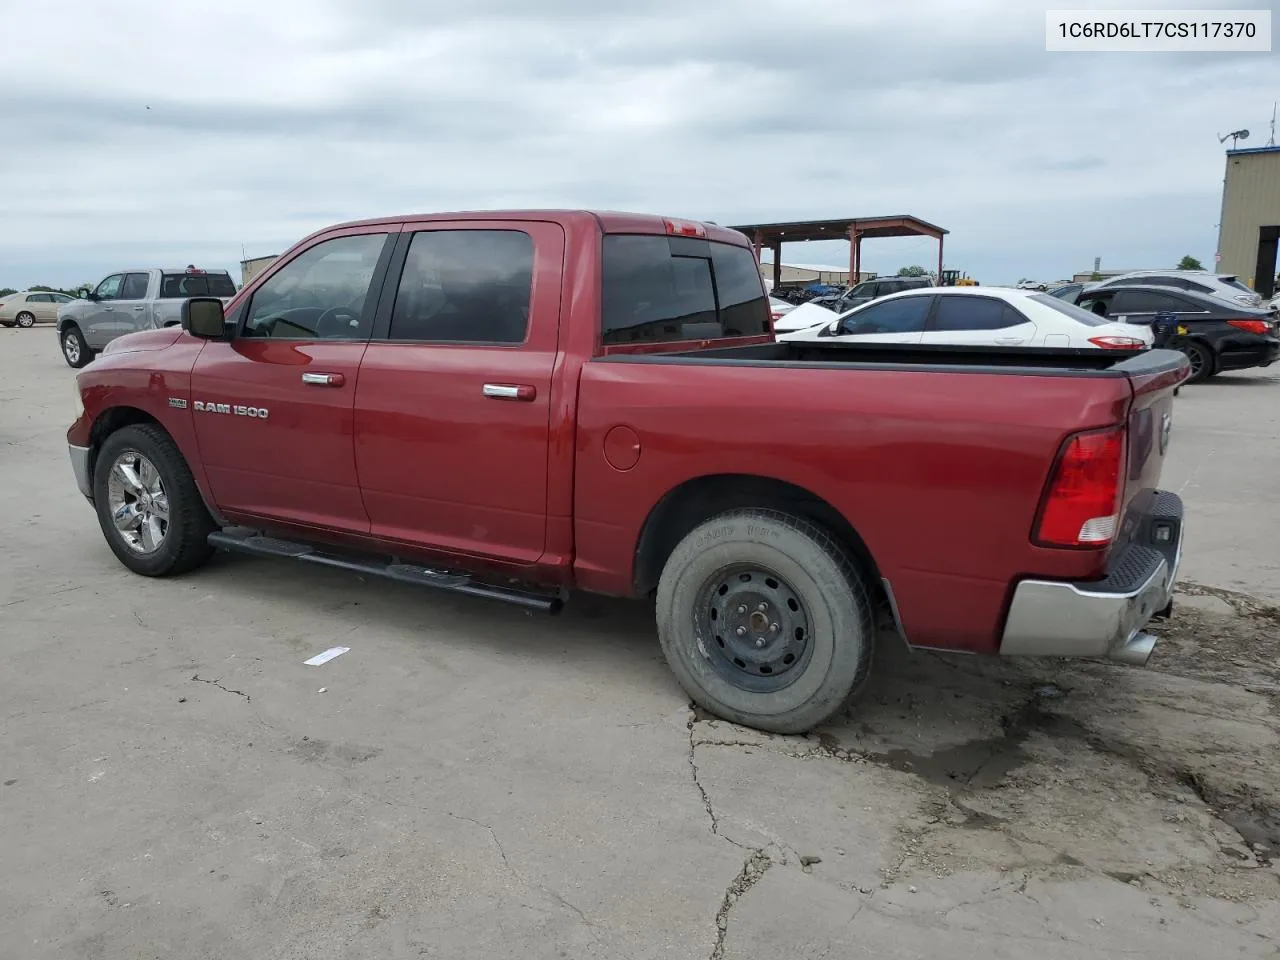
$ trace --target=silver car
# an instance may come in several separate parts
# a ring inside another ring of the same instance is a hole
[[[57,318],[59,340],[64,358],[72,368],[83,367],[112,340],[129,333],[179,324],[182,302],[191,297],[217,297],[229,302],[237,290],[228,271],[207,271],[189,266],[184,268],[157,268],[118,272],[105,278],[82,299],[60,307]]]
[[[1195,270],[1171,270],[1167,271],[1139,271],[1103,280],[1095,287],[1107,289],[1123,286],[1146,285],[1166,286],[1211,296],[1236,306],[1259,307],[1262,301],[1260,295],[1243,283],[1235,275]]]

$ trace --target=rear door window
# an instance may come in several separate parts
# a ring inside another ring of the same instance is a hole
[[[417,342],[517,344],[526,340],[534,266],[534,244],[531,235],[517,230],[434,230],[415,233],[410,243],[391,318],[388,340]]]
[[[1183,298],[1171,293],[1143,290],[1122,290],[1117,293],[1110,309],[1110,313],[1116,315],[1141,314],[1153,314],[1159,312],[1187,312],[1196,309]]]
[[[938,331],[959,331],[1003,329],[1028,322],[1026,318],[1003,301],[995,298],[958,295],[941,295],[934,320],[934,329]]]
[[[766,335],[770,332],[770,308],[755,258],[748,248],[686,237],[617,234],[603,237],[602,343],[609,346],[637,343],[667,342]]]

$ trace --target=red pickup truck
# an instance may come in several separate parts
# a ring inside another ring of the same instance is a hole
[[[302,240],[228,304],[201,297],[185,302],[181,325],[122,337],[76,377],[82,411],[67,434],[74,473],[115,555],[133,572],[156,577],[192,571],[217,548],[292,558],[555,611],[571,589],[656,599],[657,634],[674,673],[693,699],[716,715],[769,731],[802,732],[836,713],[868,674],[876,624],[892,625],[912,647],[980,653],[1096,657],[1143,664],[1155,644],[1143,627],[1168,609],[1182,542],[1181,500],[1156,488],[1169,436],[1174,390],[1190,372],[1181,353],[784,344],[773,340],[767,296],[746,238],[716,225],[616,213],[529,211],[390,218],[335,226]]]

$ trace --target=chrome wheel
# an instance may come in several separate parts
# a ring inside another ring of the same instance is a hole
[[[24,312],[17,315],[16,320],[17,325],[22,328],[30,328],[34,323],[35,317],[30,313]]]
[[[79,340],[77,336],[74,332],[69,332],[63,336],[63,346],[64,354],[69,363],[74,366],[79,363],[81,356],[81,352]]]
[[[771,692],[789,685],[803,669],[811,652],[809,616],[795,589],[771,571],[750,564],[722,570],[703,585],[696,615],[698,632],[704,641],[708,661],[718,674],[739,689],[758,693]]]
[[[111,467],[107,480],[110,515],[116,531],[131,550],[141,554],[152,554],[163,545],[169,526],[169,506],[168,497],[159,473],[149,459],[134,451],[126,451],[118,456]]]

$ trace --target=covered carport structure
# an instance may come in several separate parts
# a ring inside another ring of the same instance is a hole
[[[938,275],[940,283],[942,277],[945,229],[910,215],[752,224],[732,227],[744,234],[751,240],[758,264],[762,249],[769,248],[773,253],[773,280],[775,287],[781,283],[782,254],[781,250],[783,242],[801,242],[825,240],[847,240],[850,244],[850,283],[857,283],[860,273],[862,240],[868,238],[922,236],[936,239],[938,243]]]

